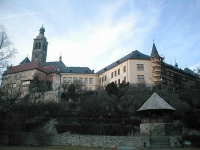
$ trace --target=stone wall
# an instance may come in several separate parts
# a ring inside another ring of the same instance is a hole
[[[116,148],[122,145],[132,146],[137,147],[144,147],[144,144],[146,147],[150,147],[149,137],[147,136],[107,136],[87,135],[77,135],[64,133],[62,134],[48,134],[45,138],[45,134],[28,133],[18,133],[17,137],[15,138],[20,138],[21,140],[20,145],[24,145],[28,146],[37,145],[41,144],[41,142],[45,142],[42,144],[47,145],[69,145],[78,146],[95,147],[114,148]],[[5,135],[0,135],[0,144],[7,144],[8,141]]]
[[[174,147],[172,148],[177,147],[181,147],[180,142],[179,144],[179,139],[180,141],[182,137],[180,136],[171,136],[170,139],[170,143],[171,147]]]
[[[140,124],[140,133],[142,134],[155,136],[160,135],[169,135],[173,134],[174,130],[174,124],[172,123],[146,123],[144,124]]]

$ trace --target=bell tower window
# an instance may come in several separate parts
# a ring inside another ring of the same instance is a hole
[[[38,45],[37,41],[35,44],[35,49],[37,49]]]
[[[38,48],[39,50],[41,46],[41,43],[39,41]]]

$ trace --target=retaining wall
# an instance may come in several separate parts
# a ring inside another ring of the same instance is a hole
[[[42,143],[40,142],[45,142],[42,144],[47,145],[69,145],[78,146],[97,147],[112,148],[116,148],[122,145],[125,145],[137,147],[150,147],[149,137],[147,136],[108,136],[88,135],[79,135],[63,133],[64,134],[48,134],[45,138],[43,133],[38,134],[34,133],[19,133],[14,135],[20,140],[20,145],[28,145],[26,146],[38,145]],[[8,142],[6,135],[0,135],[0,144],[7,144]]]

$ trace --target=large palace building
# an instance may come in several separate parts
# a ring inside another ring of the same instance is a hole
[[[46,62],[47,55],[48,51],[48,44],[47,39],[44,34],[46,30],[42,26],[39,31],[39,35],[34,39],[33,44],[32,57],[31,61],[27,56],[18,66],[11,66],[4,72],[2,81],[2,85],[12,83],[13,87],[17,87],[20,84],[26,88],[31,82],[36,74],[40,77],[41,80],[50,80],[52,83],[52,89],[56,91],[60,89],[62,84],[67,83],[73,83],[78,81],[84,84],[82,91],[83,90],[88,91],[95,90],[99,88],[104,89],[109,83],[113,82],[118,85],[124,82],[129,82],[129,84],[140,85],[144,85],[148,87],[153,87],[161,84],[162,83],[167,84],[173,86],[179,85],[183,87],[189,87],[194,86],[196,82],[199,78],[194,72],[187,68],[183,70],[178,67],[177,63],[173,66],[168,64],[164,62],[162,57],[159,54],[154,43],[151,51],[151,55],[146,55],[136,50],[107,66],[96,73],[92,70],[87,67],[66,67],[62,60],[61,55],[58,61],[50,62]]]
[[[196,74],[188,68],[186,68],[183,70],[179,68],[176,62],[174,66],[168,64],[164,62],[162,57],[159,54],[154,43],[153,44],[153,45],[150,56],[143,54],[137,50],[133,51],[129,54],[125,56],[120,59],[97,72],[99,79],[99,83],[102,88],[105,88],[107,84],[113,82],[118,85],[122,83],[123,81],[128,82],[131,84],[137,85],[141,85],[141,84],[151,88],[160,85],[161,83],[170,85],[170,86],[174,87],[178,85],[184,88],[185,87],[193,87],[199,78],[197,74]]]

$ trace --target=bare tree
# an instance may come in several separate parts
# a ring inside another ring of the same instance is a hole
[[[7,67],[9,63],[9,59],[14,57],[17,52],[18,51],[14,48],[13,47],[11,41],[10,41],[6,31],[6,29],[1,23],[0,26],[0,69]]]
[[[20,121],[19,117],[17,113],[13,111],[13,109],[16,105],[19,98],[21,94],[21,84],[17,86],[16,86],[12,83],[8,83],[4,85],[0,88],[0,113],[4,114],[4,118],[3,116],[0,120],[3,125],[2,127],[3,127],[6,132],[6,134],[8,138],[8,144],[10,145],[14,144],[14,140],[13,138],[14,132],[19,131],[20,129]]]

